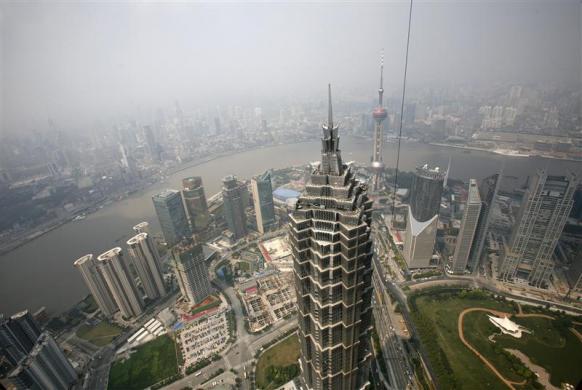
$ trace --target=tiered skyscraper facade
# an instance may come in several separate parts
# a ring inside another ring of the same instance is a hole
[[[371,299],[372,293],[372,266],[371,213],[372,201],[368,199],[366,185],[356,180],[350,167],[343,163],[339,147],[338,127],[333,124],[330,87],[329,94],[329,112],[328,123],[323,128],[321,164],[312,174],[304,192],[300,197],[290,218],[290,240],[294,261],[295,288],[297,296],[302,378],[308,389],[328,390],[359,389],[367,387],[371,354],[369,342],[372,319]]]

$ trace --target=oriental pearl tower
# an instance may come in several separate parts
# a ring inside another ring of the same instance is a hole
[[[380,187],[380,180],[382,172],[384,168],[383,155],[383,122],[387,116],[387,112],[383,105],[383,68],[384,56],[382,52],[381,58],[380,73],[380,85],[378,91],[378,105],[373,111],[373,117],[375,121],[373,151],[371,159],[371,169],[374,171],[373,176],[372,187],[374,192],[378,191]]]

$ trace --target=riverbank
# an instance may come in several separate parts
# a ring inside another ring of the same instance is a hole
[[[578,162],[582,162],[582,159],[572,158],[539,153],[538,152],[522,153],[516,150],[508,149],[491,149],[461,145],[442,143],[431,142],[427,144],[434,146],[452,148],[464,150],[469,151],[475,151],[484,152],[510,157],[516,157],[543,158],[557,160],[561,161]]]
[[[0,244],[0,256],[6,255],[15,250],[71,222],[76,222],[75,219],[81,213],[85,216],[91,215],[105,207],[108,207],[134,196],[142,194],[157,184],[165,182],[165,177],[171,176],[180,172],[235,154],[248,152],[278,146],[299,144],[313,142],[311,141],[294,142],[273,144],[255,146],[247,148],[228,151],[223,152],[185,163],[170,169],[160,178],[151,182],[137,190],[115,199],[105,199],[99,202],[89,205],[84,208],[79,210],[76,214],[60,220],[47,223],[47,226],[24,233],[25,237],[13,239],[4,244]]]

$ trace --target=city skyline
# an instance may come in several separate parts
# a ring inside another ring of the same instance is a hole
[[[209,3],[190,1],[175,3],[0,3],[0,312],[0,390],[103,390],[107,389],[224,390],[403,390],[507,388],[572,390],[582,385],[582,106],[582,4],[580,0],[398,1],[374,3]]]
[[[93,126],[99,117],[120,117],[127,111],[136,114],[145,109],[152,111],[177,99],[190,106],[212,98],[212,107],[225,104],[224,97],[259,100],[264,98],[311,97],[318,95],[316,86],[319,80],[336,80],[336,90],[371,90],[378,83],[372,71],[377,68],[373,54],[383,48],[387,49],[386,74],[388,95],[399,94],[406,34],[407,8],[404,3],[364,4],[354,13],[354,5],[345,4],[330,8],[292,4],[248,6],[251,13],[242,13],[239,8],[222,5],[169,5],[139,4],[54,6],[6,4],[2,6],[3,21],[1,27],[7,38],[3,46],[4,95],[0,106],[4,108],[0,134],[44,127],[49,117],[67,127]],[[527,3],[512,1],[510,7],[498,7],[496,2],[475,2],[470,6],[429,2],[416,4],[412,30],[410,85],[426,85],[437,80],[463,82],[509,81],[517,84],[535,81],[579,82],[580,56],[580,3],[564,0],[559,2],[541,1]],[[260,33],[271,29],[273,40],[289,41],[288,50],[274,50]],[[234,57],[240,62],[236,72],[225,71]],[[332,38],[353,50],[341,50],[329,43]],[[287,27],[301,18],[303,28],[298,30]],[[213,44],[191,37],[213,36]],[[332,68],[322,59],[335,56],[335,64]],[[256,25],[251,30],[244,17],[252,17]],[[309,67],[299,59],[304,56],[311,58]],[[200,52],[205,61],[201,64],[194,52]],[[66,69],[58,65],[61,58],[69,65]],[[207,18],[217,21],[211,26],[202,21]],[[240,35],[239,45],[228,37]],[[257,77],[245,77],[243,72],[250,72]],[[199,69],[204,76],[199,76],[191,69]],[[322,34],[322,23],[330,25]],[[91,91],[91,105],[87,99],[87,91]],[[68,46],[60,46],[55,42],[68,42]],[[38,30],[49,24],[51,29]],[[259,80],[249,85],[248,79]]]

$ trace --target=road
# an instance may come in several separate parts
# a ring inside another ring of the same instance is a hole
[[[146,314],[137,321],[130,331],[125,332],[121,335],[114,339],[113,343],[106,346],[92,353],[86,377],[84,379],[83,389],[92,390],[102,390],[106,389],[109,376],[109,369],[115,355],[115,350],[119,347],[124,344],[129,337],[154,316],[150,314],[157,313],[164,308],[174,304],[178,296],[177,292],[169,294],[166,298],[147,310]],[[76,343],[79,339],[75,337],[70,337],[68,342],[72,344]],[[74,346],[80,347],[78,344]]]
[[[257,334],[249,334],[246,330],[244,312],[240,301],[233,287],[229,286],[219,279],[214,279],[213,283],[221,289],[223,294],[227,297],[235,314],[236,326],[236,341],[220,354],[222,359],[214,362],[195,373],[189,375],[165,387],[166,390],[179,390],[187,386],[195,387],[207,381],[217,370],[222,369],[226,371],[233,369],[239,371],[242,380],[241,389],[251,389],[251,384],[249,378],[242,378],[242,372],[250,373],[252,370],[251,364],[254,359],[255,353],[261,349],[264,345],[269,343],[297,326],[297,321],[295,317],[290,319],[278,322],[275,326],[265,333]]]

